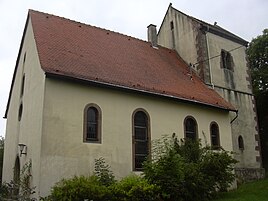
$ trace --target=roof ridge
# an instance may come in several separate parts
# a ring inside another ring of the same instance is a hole
[[[149,42],[142,40],[116,32],[61,17],[38,11],[29,10],[28,18],[32,18],[32,24],[34,29],[36,42],[41,66],[45,73],[69,77],[75,80],[85,80],[89,82],[101,82],[107,85],[119,85],[125,88],[133,88],[142,89],[142,91],[151,91],[167,95],[171,95],[179,99],[194,100],[204,104],[211,104],[218,108],[221,107],[229,110],[233,108],[228,102],[223,100],[216,92],[210,91],[197,74],[189,72],[190,68],[188,64],[180,57],[176,50],[160,46],[156,48]],[[106,36],[110,34],[111,38]]]
[[[88,24],[74,20],[64,17],[63,17],[56,15],[44,12],[31,9],[29,9],[29,12],[33,12],[40,13],[40,14],[47,15],[59,18],[67,21],[73,23],[81,24],[86,26],[90,26],[90,27],[104,31],[108,31],[108,32],[120,35],[124,37],[132,38],[133,39],[142,42],[144,42],[151,45],[152,48],[152,46],[151,42],[135,37],[118,32],[114,31],[104,28],[103,28],[89,24]],[[168,50],[172,52],[176,52],[177,53],[175,50],[162,46],[158,44],[157,43],[157,47],[160,48]]]
[[[212,24],[207,22],[203,20],[201,20],[193,16],[187,14],[175,8],[171,5],[171,8],[184,15],[198,22],[204,23],[210,25],[211,26],[215,26],[213,25]]]
[[[214,25],[208,22],[204,21],[192,16],[185,13],[173,7],[171,3],[170,7],[176,11],[186,16],[199,23],[202,23],[206,25],[210,26],[210,27],[222,32],[226,32],[224,33],[227,34],[238,39],[239,40],[245,42],[243,43],[247,43],[249,42],[239,36],[226,29],[222,27],[217,24],[218,25]]]
[[[44,12],[31,9],[29,9],[29,12],[36,12],[41,14],[48,15],[55,17],[60,18],[67,21],[74,23],[81,24],[83,25],[92,27],[98,29],[105,31],[112,32],[110,33],[118,34],[122,36],[130,38],[143,42],[149,43],[151,43],[147,41],[133,36],[128,35],[118,32],[114,31],[104,28],[96,26],[89,24],[87,24],[83,22],[81,22],[74,20],[64,17],[57,15],[52,14]],[[164,46],[163,48],[165,48]]]

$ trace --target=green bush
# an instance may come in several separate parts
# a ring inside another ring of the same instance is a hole
[[[58,183],[52,188],[52,192],[51,196],[41,199],[43,200],[52,201],[50,200],[73,201],[78,201],[86,199],[91,200],[97,201],[101,200],[103,201],[107,200],[112,201],[126,201],[130,200],[135,201],[152,201],[157,200],[158,196],[158,187],[153,184],[149,184],[145,179],[135,175],[128,176],[120,181],[116,181],[112,172],[109,165],[106,164],[104,158],[100,158],[95,160],[95,168],[94,175],[89,177],[81,176],[63,180]]]
[[[95,168],[94,175],[96,175],[100,183],[105,186],[109,186],[115,183],[115,178],[112,171],[110,170],[110,166],[107,164],[106,163],[104,158],[100,157],[99,159],[95,159]]]
[[[120,181],[116,181],[109,165],[106,165],[104,159],[100,158],[95,160],[95,170],[93,176],[85,177],[86,176],[75,177],[67,180],[63,180],[55,185],[52,189],[52,195],[44,200],[80,201],[85,199],[97,201],[103,201],[107,200],[112,201],[194,201],[201,201],[208,200],[214,197],[217,191],[224,191],[232,182],[234,178],[233,167],[235,161],[231,156],[229,152],[223,151],[214,151],[207,147],[202,147],[199,141],[184,140],[178,141],[174,135],[172,138],[165,137],[155,141],[152,150],[151,158],[146,161],[144,165],[144,177],[133,175],[124,178]]]
[[[206,175],[208,181],[206,182],[210,182],[209,184],[212,188],[211,190],[223,191],[227,191],[227,188],[231,185],[235,178],[234,170],[233,167],[234,165],[237,161],[231,157],[229,152],[225,151],[217,151],[219,152],[212,151],[208,148],[204,148],[204,153],[202,159],[200,163],[200,169],[203,174]]]
[[[0,184],[0,198],[4,198],[8,196],[9,194],[8,184],[4,182],[3,184]]]
[[[233,166],[236,161],[231,156],[229,152],[223,151],[214,151],[208,147],[202,147],[200,141],[184,140],[178,141],[174,134],[172,138],[165,137],[154,142],[153,146],[151,159],[147,160],[144,165],[144,177],[151,183],[159,186],[161,190],[160,194],[163,200],[172,201],[199,201],[208,200],[214,197],[217,191],[221,191],[226,190],[228,186],[232,183],[234,179]]]
[[[96,176],[84,177],[86,176],[75,176],[74,178],[68,179],[63,179],[52,188],[51,198],[52,200],[71,201],[80,201],[86,199],[90,200],[99,201],[108,200],[110,193],[107,187],[101,184]]]
[[[106,186],[100,183],[97,176],[91,176],[87,177],[83,176],[78,177],[76,176],[70,179],[65,179],[56,184],[52,189],[52,194],[48,197],[41,200],[54,201],[58,200],[65,201],[79,201],[87,199],[97,201],[103,201],[107,200],[112,201],[156,201],[160,199],[158,195],[159,189],[156,185],[150,184],[145,179],[134,175],[132,175],[125,178],[118,182],[116,182],[109,186]]]
[[[24,164],[20,173],[20,177],[16,180],[8,182],[3,182],[0,186],[0,200],[11,200],[30,201],[34,201],[37,199],[31,197],[35,192],[35,187],[31,187],[30,183],[31,175],[31,167],[32,163],[31,160]]]
[[[113,195],[113,199],[111,200],[118,201],[130,201],[128,200],[135,201],[154,201],[159,200],[158,191],[159,193],[159,188],[155,185],[153,184],[149,184],[147,180],[139,176],[135,175],[131,175],[129,176],[124,178],[120,181],[110,187],[111,191]]]

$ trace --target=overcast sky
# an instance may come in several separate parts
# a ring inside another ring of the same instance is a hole
[[[6,122],[3,118],[5,111],[13,73],[23,31],[27,15],[28,9],[32,9],[56,15],[121,33],[145,40],[147,36],[146,30],[148,25],[152,23],[159,28],[170,2],[177,9],[187,14],[212,24],[216,21],[218,25],[230,31],[248,41],[261,34],[263,29],[268,27],[268,0],[223,0],[219,1],[215,0],[127,0],[45,0],[0,0],[0,135],[5,136],[5,126]]]

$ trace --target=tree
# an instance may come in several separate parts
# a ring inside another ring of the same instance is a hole
[[[268,106],[267,108],[268,102],[268,29],[264,29],[263,34],[258,36],[251,41],[248,47],[247,51],[251,72],[253,88],[253,92],[255,96],[256,100],[257,113],[258,115],[259,131],[260,136],[263,165],[266,170],[268,170],[268,154],[267,156],[268,150]]]
[[[2,181],[2,174],[3,162],[4,148],[4,138],[2,137],[0,137],[0,185]]]
[[[257,36],[257,37],[252,39],[247,50],[247,53],[251,70],[252,80],[253,84],[253,88],[254,94],[258,96],[260,92],[261,93],[267,93],[268,91],[268,29],[264,29],[262,35]]]

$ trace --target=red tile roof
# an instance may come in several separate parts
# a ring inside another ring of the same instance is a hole
[[[92,81],[110,85],[161,95],[203,104],[228,110],[235,110],[233,106],[217,94],[214,90],[210,89],[193,73],[191,78],[188,66],[178,55],[175,51],[163,47],[153,48],[150,43],[135,38],[92,26],[80,23],[56,16],[31,10],[30,9],[29,14],[32,24],[40,61],[42,68],[46,73],[70,77],[87,81]]]

